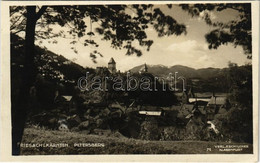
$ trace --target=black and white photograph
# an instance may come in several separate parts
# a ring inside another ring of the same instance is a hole
[[[10,115],[10,130],[6,130],[10,136],[11,156],[71,155],[75,156],[128,155],[173,155],[220,154],[224,157],[235,154],[253,156],[257,146],[257,119],[258,101],[253,100],[258,92],[258,85],[254,75],[258,73],[258,60],[259,51],[255,51],[253,38],[259,40],[259,35],[255,36],[253,31],[254,27],[253,4],[260,5],[251,1],[227,2],[215,1],[181,2],[139,1],[108,3],[63,3],[58,1],[54,4],[42,3],[38,4],[10,3],[5,10],[8,10],[8,39],[2,41],[7,41],[7,55],[9,52],[9,62],[7,68],[10,73],[9,87],[1,87],[10,91],[10,108],[4,108]]]

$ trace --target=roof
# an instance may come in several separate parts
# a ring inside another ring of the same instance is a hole
[[[161,107],[153,106],[142,106],[141,110],[144,111],[160,111],[163,109]]]
[[[224,108],[220,108],[218,112],[218,114],[224,114],[228,111]]]
[[[162,109],[166,111],[167,110],[175,110],[179,111],[181,109],[181,105],[173,105],[169,107],[161,107]]]
[[[110,107],[117,108],[121,108],[123,106],[119,103],[118,102],[110,104]]]
[[[182,107],[182,109],[189,110],[187,111],[192,112],[192,111],[194,107],[194,105],[192,104],[184,104]]]
[[[71,101],[72,97],[73,96],[61,96],[67,101]]]
[[[182,105],[180,110],[177,116],[180,117],[186,118],[190,118],[193,114],[193,111],[194,105],[190,104],[185,104],[183,105]]]
[[[208,102],[212,99],[211,98],[203,97],[199,97],[195,98],[189,98],[189,102],[203,101]]]
[[[113,56],[108,63],[109,64],[115,64],[116,63],[113,58]]]
[[[208,104],[211,105],[209,104],[214,105],[216,104],[217,105],[224,105],[226,102],[227,98],[222,96],[218,97],[214,96],[212,96]]]
[[[160,116],[162,112],[160,111],[139,111],[139,114],[149,115],[154,116]]]
[[[188,119],[192,117],[193,115],[194,114],[189,114],[184,118]]]
[[[200,112],[200,113],[205,115],[206,113],[206,111],[204,107],[198,107],[198,109]]]

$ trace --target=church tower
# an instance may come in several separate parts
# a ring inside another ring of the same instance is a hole
[[[113,56],[108,63],[108,71],[109,69],[110,73],[115,74],[116,72],[116,63],[113,58]]]
[[[145,62],[144,67],[143,65],[139,71],[140,74],[145,73],[149,72],[148,71],[148,68]]]
[[[148,73],[146,72],[148,72],[148,68],[145,62],[144,68],[144,72]]]

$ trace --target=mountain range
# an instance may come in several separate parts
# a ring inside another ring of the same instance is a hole
[[[219,76],[221,74],[227,70],[227,68],[219,69],[221,68],[211,68],[213,67],[206,68],[196,69],[186,66],[180,65],[176,65],[169,67],[162,65],[147,65],[148,69],[148,72],[156,76],[163,77],[168,76],[171,72],[174,76],[175,72],[178,72],[178,76],[182,76],[186,78],[196,78],[205,79]],[[130,71],[134,73],[138,73],[142,67],[145,65],[143,64],[130,69]]]
[[[75,80],[82,76],[84,76],[86,71],[92,72],[96,71],[92,68],[85,68],[71,61],[60,55],[58,55],[46,49],[36,46],[36,53],[41,57],[37,59],[38,66],[40,67],[42,74],[48,74],[51,78],[56,77],[63,76],[68,80]],[[217,78],[225,76],[229,68],[222,68],[224,69],[208,67],[208,68],[195,69],[187,66],[180,65],[176,65],[169,67],[162,65],[147,65],[149,73],[153,74],[154,76],[163,77],[167,77],[170,73],[175,74],[175,72],[178,72],[178,77],[181,76],[185,77],[187,79],[202,79]],[[21,45],[23,45],[24,41],[23,39],[15,35],[12,35],[11,39],[11,53],[12,51],[11,59],[12,65],[17,64],[22,64],[23,60],[22,54],[23,50]],[[138,73],[144,66],[144,64],[137,66],[129,70],[134,73]]]

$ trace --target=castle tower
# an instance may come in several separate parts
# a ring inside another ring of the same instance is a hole
[[[109,69],[110,73],[115,74],[116,72],[116,63],[113,58],[113,56],[108,63],[108,71]]]

